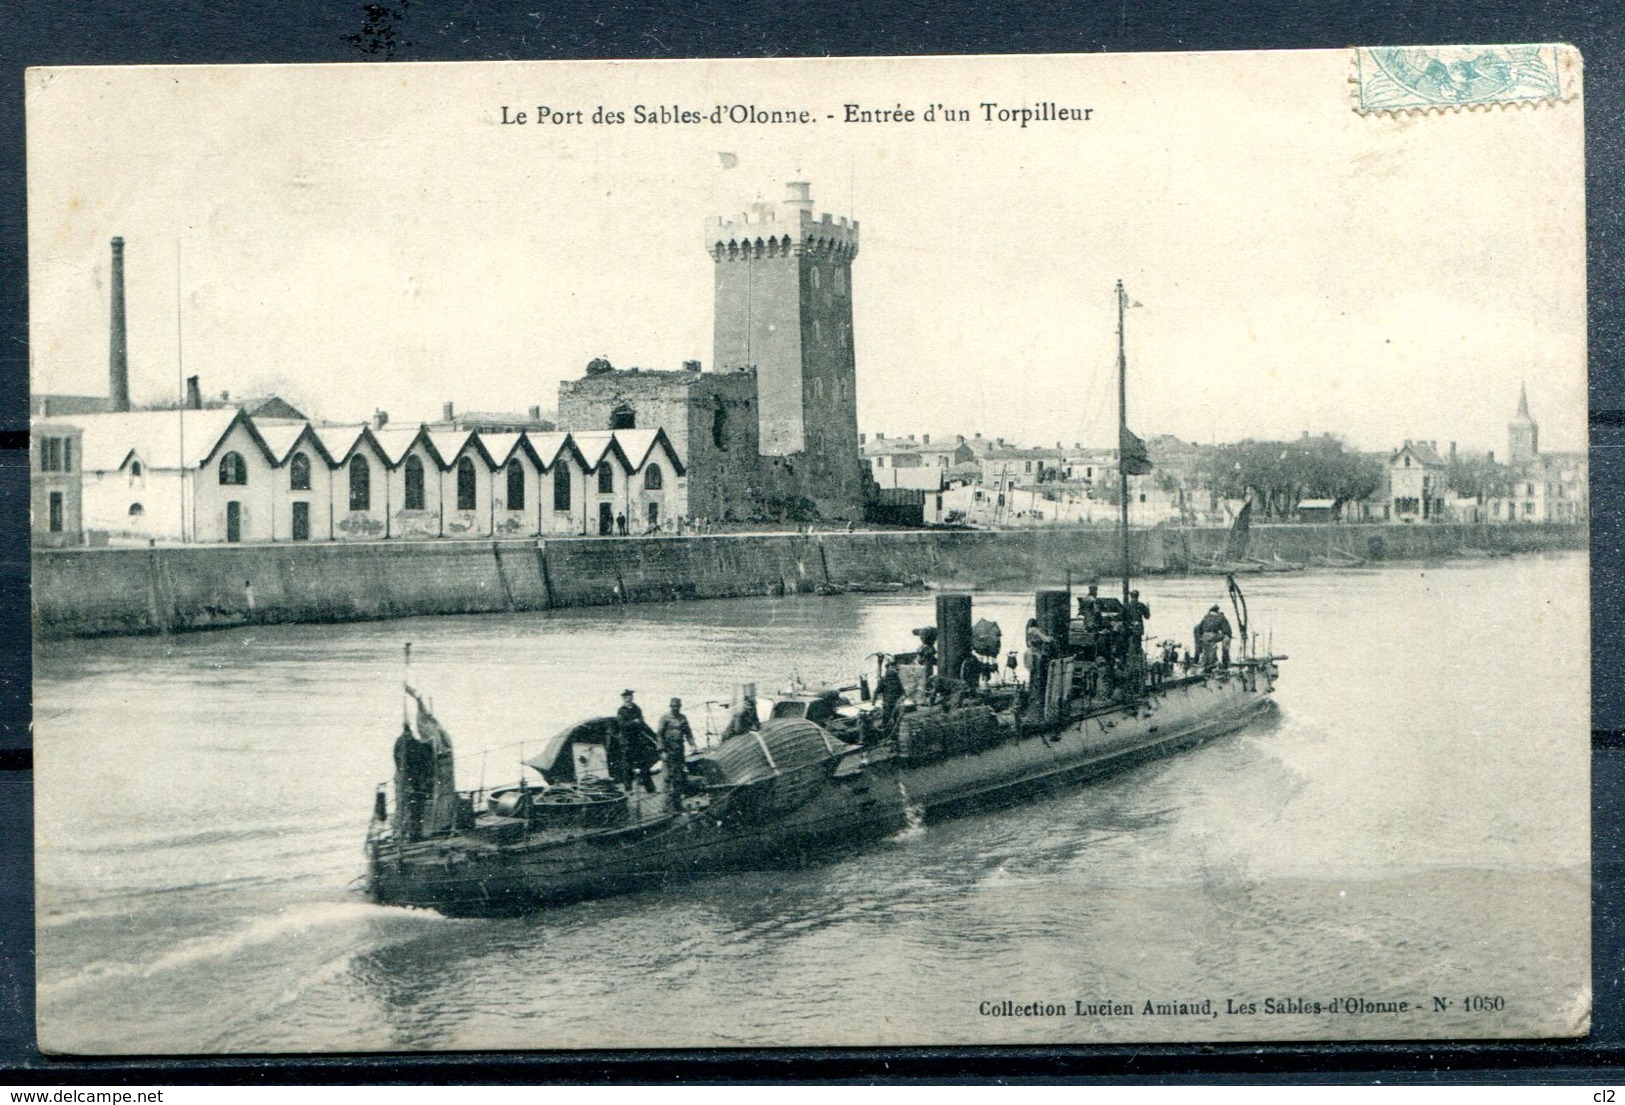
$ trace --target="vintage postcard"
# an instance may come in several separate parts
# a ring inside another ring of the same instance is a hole
[[[1588,464],[1581,58],[1568,46],[1507,44],[1268,53],[573,63],[34,69],[27,79],[39,1044],[51,1053],[113,1054],[1578,1037],[1590,1022]]]

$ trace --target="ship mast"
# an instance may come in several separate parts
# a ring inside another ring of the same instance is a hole
[[[1126,362],[1124,324],[1126,297],[1122,281],[1118,279],[1115,290],[1118,310],[1118,362],[1119,456],[1120,498],[1120,524],[1122,551],[1122,600],[1126,610],[1130,595],[1130,544],[1128,527],[1129,495],[1124,445],[1127,440],[1126,399]]]

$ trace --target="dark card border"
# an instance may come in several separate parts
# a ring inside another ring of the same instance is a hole
[[[1625,571],[1625,265],[1625,24],[1606,4],[1549,2],[1304,4],[1299,0],[1243,0],[1235,4],[1018,2],[1002,4],[877,2],[824,7],[782,0],[726,7],[662,0],[633,4],[487,4],[428,0],[165,3],[153,0],[68,5],[21,0],[0,38],[0,1081],[77,1084],[115,1083],[204,1084],[447,1082],[1033,1082],[1088,1079],[1118,1083],[1615,1082],[1625,1055],[1625,877],[1625,681],[1618,679],[1625,635],[1616,607]],[[647,1052],[121,1060],[44,1059],[36,1050],[33,1021],[33,874],[26,394],[28,374],[23,73],[26,66],[185,63],[344,62],[796,56],[1339,48],[1356,44],[1573,42],[1584,55],[1586,90],[1592,508],[1594,1030],[1585,1041],[1287,1045],[1175,1045]]]

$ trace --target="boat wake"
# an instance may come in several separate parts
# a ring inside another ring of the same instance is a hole
[[[911,799],[903,783],[900,779],[897,784],[903,803],[903,808],[906,821],[904,826],[888,839],[895,844],[919,839],[925,835],[926,829],[923,807]]]
[[[99,960],[60,980],[40,987],[40,1000],[59,1000],[85,988],[114,980],[145,980],[236,959],[243,954],[283,941],[305,941],[318,931],[370,922],[388,914],[423,922],[444,922],[444,917],[429,911],[382,906],[358,902],[319,902],[284,909],[273,916],[257,919],[230,931],[188,939],[144,962]]]

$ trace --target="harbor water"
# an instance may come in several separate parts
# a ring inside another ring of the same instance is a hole
[[[413,676],[458,746],[460,786],[516,779],[521,757],[570,721],[614,711],[622,688],[633,688],[651,721],[679,694],[696,729],[720,729],[735,684],[853,683],[877,650],[905,651],[933,614],[930,594],[765,598],[320,626],[265,626],[179,636],[42,642],[35,652],[39,1032],[47,1051],[85,1053],[470,1049],[1529,1036],[1584,1032],[1589,1004],[1588,561],[1580,552],[1244,579],[1259,641],[1285,654],[1275,719],[1185,753],[1012,807],[912,825],[895,837],[790,869],[751,870],[515,918],[466,920],[366,903],[360,891],[363,834],[401,722],[402,643],[413,642]],[[1181,640],[1224,588],[1222,578],[1142,579],[1151,633]],[[975,613],[1003,626],[1006,649],[1019,648],[1031,594],[978,594]]]

